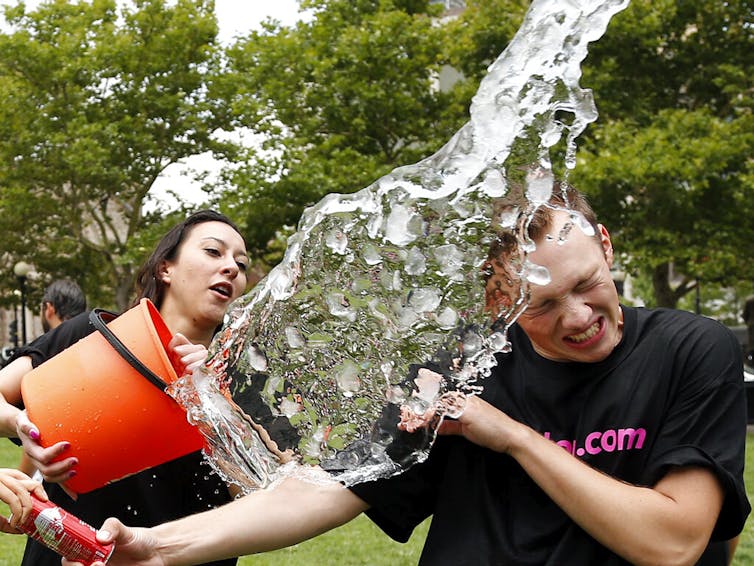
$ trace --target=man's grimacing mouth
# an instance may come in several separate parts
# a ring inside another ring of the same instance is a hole
[[[593,337],[599,330],[601,326],[600,321],[598,321],[593,324],[584,332],[579,334],[573,335],[566,337],[566,339],[572,342],[579,343],[583,342]]]

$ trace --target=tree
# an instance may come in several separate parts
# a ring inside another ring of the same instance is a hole
[[[213,133],[222,128],[230,129],[230,115],[215,87],[218,66],[217,29],[212,0],[181,0],[168,4],[160,0],[138,0],[117,12],[115,0],[43,2],[35,11],[26,12],[23,3],[5,9],[5,16],[14,31],[0,36],[0,211],[3,219],[0,229],[6,263],[19,256],[35,264],[38,270],[79,279],[90,299],[124,308],[129,303],[135,268],[152,246],[139,235],[160,220],[161,213],[144,214],[143,207],[150,188],[165,167],[188,156],[210,150],[219,151],[230,148],[214,140]]]
[[[456,130],[458,120],[445,116],[450,97],[433,86],[443,62],[443,42],[447,37],[430,16],[438,14],[423,0],[405,0],[310,0],[302,5],[312,11],[312,18],[289,29],[270,23],[230,48],[229,58],[236,90],[234,101],[242,124],[265,136],[265,144],[250,153],[244,165],[228,172],[228,178],[239,190],[223,195],[223,205],[236,219],[245,216],[246,237],[252,249],[264,249],[279,227],[296,223],[303,209],[329,193],[350,193],[362,188],[398,165],[412,163],[436,150]]]
[[[673,307],[703,281],[723,286],[754,279],[754,267],[746,250],[754,248],[754,191],[751,156],[754,146],[752,114],[754,34],[750,33],[754,3],[743,0],[720,2],[713,0],[633,0],[627,9],[616,16],[602,39],[591,46],[584,68],[583,84],[593,87],[600,117],[585,137],[573,181],[589,194],[601,218],[611,227],[625,267],[635,274],[651,278],[656,305]]]

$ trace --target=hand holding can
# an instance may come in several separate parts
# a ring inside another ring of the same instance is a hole
[[[114,549],[114,544],[103,545],[96,540],[96,529],[72,515],[51,501],[43,502],[32,495],[33,505],[32,512],[27,520],[18,525],[18,529],[69,560],[79,562],[88,565],[96,561],[107,562]]]

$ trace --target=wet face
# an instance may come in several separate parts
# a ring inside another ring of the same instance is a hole
[[[543,238],[536,242],[536,250],[528,256],[531,262],[544,266],[549,270],[551,281],[548,285],[530,284],[530,304],[517,321],[529,337],[536,351],[546,358],[557,361],[597,362],[606,358],[618,344],[622,335],[622,312],[619,306],[619,298],[609,271],[614,257],[608,231],[600,225],[599,241],[576,227],[570,231],[566,240],[559,244],[556,236],[570,221],[569,215],[561,211],[555,213],[553,225]]]
[[[232,227],[222,222],[211,221],[193,225],[183,240],[173,261],[165,261],[161,269],[161,276],[165,286],[163,305],[179,313],[199,328],[213,328],[222,322],[224,314],[231,302],[244,292],[247,280],[246,271],[249,261],[243,239]]]

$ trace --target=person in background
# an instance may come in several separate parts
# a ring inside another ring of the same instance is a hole
[[[751,295],[746,299],[742,313],[742,317],[747,327],[747,339],[746,358],[754,367],[754,295]]]
[[[78,284],[69,279],[58,279],[49,284],[45,289],[42,301],[40,316],[43,329],[45,333],[86,310],[86,298]],[[36,471],[32,463],[24,453],[19,464],[19,470],[31,476]],[[24,355],[23,352],[35,347],[33,341],[27,348],[26,344],[11,358],[11,362],[16,358]]]
[[[39,432],[21,409],[20,385],[24,374],[93,331],[88,315],[85,311],[43,335],[32,348],[0,372],[0,435],[21,437],[27,455],[45,480],[44,487],[51,500],[89,524],[98,524],[111,514],[133,523],[149,526],[191,514],[228,502],[231,498],[228,487],[212,472],[199,451],[144,471],[85,494],[79,494],[75,501],[66,494],[59,483],[76,474],[76,459],[64,457],[69,445],[62,441],[44,449],[39,443]],[[230,303],[245,291],[248,260],[244,239],[235,225],[223,215],[208,210],[195,213],[172,228],[160,241],[137,275],[137,295],[134,305],[142,298],[151,299],[174,337],[170,343],[171,358],[179,360],[178,375],[205,361],[206,349],[219,326]],[[33,539],[28,539],[21,566],[59,566],[60,557]],[[237,562],[233,559],[207,563],[227,566]]]
[[[549,270],[549,284],[531,284],[523,291],[529,305],[509,328],[510,352],[497,354],[497,363],[479,395],[466,396],[464,409],[457,419],[444,418],[428,458],[396,476],[346,487],[338,483],[316,484],[290,477],[271,489],[257,491],[211,511],[147,529],[127,527],[118,519],[107,519],[97,536],[102,543],[117,543],[108,566],[174,566],[286,547],[338,526],[364,512],[392,538],[406,542],[416,525],[433,516],[420,563],[436,565],[485,564],[611,566],[631,564],[695,564],[711,540],[722,546],[740,532],[750,511],[743,480],[746,423],[740,346],[732,332],[718,322],[684,311],[621,306],[610,271],[615,251],[608,230],[598,222],[587,201],[572,187],[562,187],[513,234],[499,227],[499,240],[487,262],[487,305],[496,319],[521,297],[520,269],[528,261]],[[513,198],[501,202],[499,212],[521,210],[526,201]],[[537,243],[530,254],[517,244],[523,234]]]
[[[68,279],[60,279],[54,281],[46,287],[42,300],[41,313],[42,326],[45,332],[57,327],[64,321],[69,319],[86,310],[86,299],[79,285]]]

